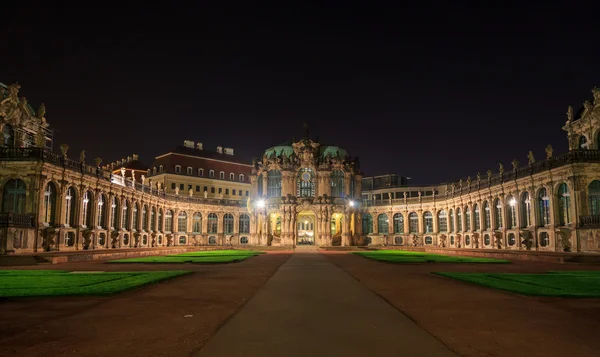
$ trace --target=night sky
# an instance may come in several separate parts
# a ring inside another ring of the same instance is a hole
[[[323,144],[336,145],[359,157],[365,175],[392,173],[412,177],[411,184],[432,184],[461,178],[491,169],[496,173],[499,160],[508,168],[515,157],[524,165],[530,149],[542,160],[545,146],[552,143],[557,153],[567,151],[566,133],[561,130],[569,103],[578,111],[584,100],[592,98],[591,87],[600,86],[600,51],[598,47],[598,9],[569,2],[562,5],[523,5],[514,8],[472,4],[426,2],[394,8],[365,1],[361,8],[346,2],[324,2],[317,6],[299,5],[293,8],[285,1],[254,7],[255,2],[215,2],[227,7],[189,7],[173,2],[160,6],[139,4],[115,9],[45,9],[14,1],[3,5],[0,57],[0,83],[20,82],[21,92],[36,109],[44,101],[48,120],[55,129],[55,152],[62,143],[70,144],[69,155],[76,158],[84,148],[90,163],[98,156],[109,162],[138,152],[145,163],[187,140],[202,141],[206,150],[220,145],[234,148],[237,154],[249,161],[268,147],[303,136],[302,122],[308,121],[311,133]]]

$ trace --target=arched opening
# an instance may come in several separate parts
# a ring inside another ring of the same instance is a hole
[[[208,215],[207,222],[207,227],[208,233],[212,234],[216,234],[218,229],[218,218],[216,214],[215,213],[211,213]]]
[[[93,196],[91,192],[87,190],[84,194],[82,202],[82,221],[84,225],[88,228],[92,228],[92,220],[93,222],[92,214],[92,210]]]
[[[4,186],[3,192],[2,203],[2,211],[6,213],[23,214],[26,212],[26,186],[24,181],[19,179],[13,179],[7,181]]]
[[[234,223],[234,219],[233,215],[229,214],[225,214],[223,218],[223,222],[224,226],[223,226],[225,235],[226,234],[233,234]]]
[[[178,215],[178,232],[187,232],[187,214],[185,211],[181,211]]]
[[[314,175],[314,171],[310,168],[303,168],[298,172],[297,181],[297,197],[315,197]]]
[[[474,209],[473,207],[474,215],[474,226],[476,231],[480,230],[481,229],[480,212],[479,206],[478,204],[474,204]]]
[[[558,186],[557,194],[558,210],[558,222],[560,226],[564,226],[571,222],[570,211],[570,194],[566,183],[563,183]]]
[[[330,243],[334,246],[341,246],[342,242],[341,237],[342,239],[342,225],[343,215],[340,213],[335,213],[332,215],[331,224],[331,229],[332,243]]]
[[[383,213],[384,214],[379,214],[377,218],[378,224],[378,234],[383,235],[388,234],[389,230],[389,220],[387,214]]]
[[[397,213],[393,215],[394,227],[394,233],[396,234],[400,234],[404,233],[404,218],[402,214],[401,213]]]
[[[309,211],[303,211],[298,214],[297,225],[297,229],[298,233],[296,245],[315,245],[315,216],[313,212]]]
[[[192,229],[193,233],[198,234],[200,234],[202,231],[202,216],[200,212],[195,212],[193,215],[193,225]]]
[[[55,184],[51,182],[48,183],[44,192],[44,196],[43,211],[44,209],[43,218],[43,222],[51,226],[57,225],[56,212],[56,197],[57,193]]]
[[[424,225],[425,233],[432,233],[433,231],[433,216],[431,212],[428,211],[424,213],[423,217],[424,221]]]
[[[242,234],[249,234],[250,232],[250,219],[249,215],[245,214],[241,214],[239,220],[239,233]]]
[[[76,210],[77,194],[75,188],[71,186],[67,190],[65,198],[65,226],[73,226],[77,224],[76,219]]]
[[[416,212],[411,212],[409,215],[409,233],[418,233],[418,216]]]
[[[541,188],[538,193],[538,200],[537,198],[538,204],[538,226],[542,227],[550,224],[550,216],[549,201],[550,201],[545,188]]]

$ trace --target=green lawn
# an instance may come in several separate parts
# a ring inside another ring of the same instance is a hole
[[[179,276],[192,272],[186,271],[165,271],[143,272],[71,272],[59,270],[0,270],[0,297],[58,296],[67,295],[108,295]]]
[[[503,260],[487,258],[456,256],[451,256],[421,252],[394,250],[380,250],[376,251],[354,252],[353,253],[364,257],[384,262],[395,263],[511,263],[507,260]]]
[[[530,296],[563,297],[574,297],[587,298],[600,297],[600,271],[567,271],[563,272],[555,271],[545,273],[533,274],[503,273],[465,273],[435,272],[434,274],[489,287]]]
[[[127,263],[174,264],[192,263],[197,264],[216,264],[240,262],[246,259],[264,253],[262,252],[247,250],[217,250],[213,251],[206,251],[190,252],[174,255],[145,257],[122,259],[110,261],[109,263]]]

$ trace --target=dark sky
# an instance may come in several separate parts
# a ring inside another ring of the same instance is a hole
[[[298,5],[292,7],[284,0],[271,5],[248,2],[220,2],[223,7],[199,7],[175,2],[154,6],[137,2],[110,9],[86,8],[43,9],[26,2],[23,8],[13,2],[3,5],[0,81],[7,84],[19,81],[22,93],[36,109],[42,100],[46,104],[48,121],[56,130],[55,147],[68,142],[72,158],[85,148],[89,161],[98,156],[108,162],[137,152],[148,165],[155,157],[188,139],[204,142],[205,148],[232,147],[249,161],[268,147],[302,135],[302,122],[306,120],[321,143],[345,147],[352,156],[359,156],[365,175],[393,173],[411,177],[414,184],[439,183],[496,168],[500,160],[507,168],[514,157],[526,164],[529,149],[541,160],[549,142],[558,153],[567,150],[566,134],[561,130],[569,103],[577,110],[585,99],[591,99],[591,88],[600,84],[598,9],[574,3],[523,5],[511,8],[509,3],[420,2],[421,6],[400,1],[397,8],[365,0],[360,7],[349,2],[321,2],[318,6]]]

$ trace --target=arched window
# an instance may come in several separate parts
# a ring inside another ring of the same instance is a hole
[[[314,171],[310,168],[303,168],[298,172],[297,183],[297,197],[314,197],[315,193],[314,182]]]
[[[130,229],[129,207],[130,205],[129,203],[126,199],[123,203],[122,212],[121,225],[123,229],[128,230]]]
[[[424,223],[425,233],[432,233],[433,231],[433,216],[431,212],[428,211],[424,213]]]
[[[178,215],[178,232],[186,232],[187,230],[187,214],[185,211],[181,211]]]
[[[158,218],[157,216],[158,224],[158,231],[161,232],[163,231],[163,212],[162,208],[159,208],[158,213]]]
[[[145,230],[148,229],[148,212],[147,205],[143,205],[142,208],[142,225],[141,230]]]
[[[280,170],[270,170],[267,174],[267,193],[268,197],[281,197],[282,195],[281,188],[282,190],[282,176]]]
[[[2,207],[2,211],[6,213],[24,214],[26,209],[26,187],[25,182],[19,179],[13,179],[6,182],[3,190]]]
[[[107,205],[106,204],[106,197],[103,193],[98,196],[97,207],[97,220],[96,222],[98,227],[106,228],[106,223],[105,221]]]
[[[199,168],[198,171],[198,176],[203,176],[203,170],[204,172],[203,168]]]
[[[215,173],[214,170],[209,170],[209,178],[214,178]]]
[[[495,225],[496,223],[495,229],[501,229],[503,228],[502,215],[502,205],[500,200],[496,199],[494,203],[495,215]]]
[[[539,236],[540,245],[543,247],[545,247],[549,245],[550,243],[549,234],[546,232],[541,232]]]
[[[234,220],[233,215],[229,214],[225,214],[223,219],[224,227],[224,233],[227,234],[233,234]]]
[[[432,245],[433,241],[431,236],[426,236],[425,239],[425,244],[428,245]]]
[[[470,231],[471,229],[471,211],[469,207],[467,205],[465,208],[465,229],[466,231]]]
[[[202,217],[201,213],[197,212],[193,214],[193,232],[196,233],[201,233],[202,225]]]
[[[263,178],[262,174],[257,177],[257,192],[259,197],[264,197]]]
[[[150,230],[152,231],[156,231],[156,208],[154,207],[151,208],[150,219]]]
[[[160,165],[159,168],[159,173],[163,173],[164,172],[164,168],[163,165]]]
[[[4,146],[11,147],[15,146],[14,145],[14,131],[11,125],[5,124],[2,131],[3,133],[3,142]]]
[[[112,229],[117,228],[117,218],[118,206],[118,202],[115,196],[112,196],[111,205],[111,212],[110,227],[108,227]]]
[[[157,174],[157,168],[155,167],[153,167],[152,171],[153,175]]]
[[[476,204],[474,206],[473,212],[474,210],[474,224],[475,230],[479,230],[481,229],[480,212],[479,206],[480,205]]]
[[[460,208],[456,208],[457,222],[457,231],[460,232],[462,231],[462,213]]]
[[[404,233],[404,218],[402,214],[401,213],[397,213],[393,215],[394,229],[394,233],[398,234],[399,233]]]
[[[244,174],[239,174],[239,180],[240,182],[244,182]]]
[[[219,175],[219,179],[225,179],[225,173],[224,171],[220,171]]]
[[[187,170],[187,175],[191,175],[189,176],[193,175],[193,168],[191,167],[187,167],[186,172]]]
[[[491,230],[491,213],[488,201],[485,201],[484,206],[485,225],[485,230]]]
[[[67,189],[65,198],[66,202],[65,207],[65,224],[68,226],[74,226],[76,223],[76,211],[74,203],[77,202],[76,191],[72,186]]]
[[[230,173],[229,178],[231,181],[235,180],[235,175],[234,173]]]
[[[444,210],[440,210],[438,213],[438,230],[441,232],[447,232],[448,230],[448,223],[447,212]]]
[[[56,205],[56,188],[53,182],[48,183],[44,192],[44,211],[43,222],[44,222],[50,225],[56,225],[56,215],[55,211]]]
[[[344,183],[345,181],[344,176],[344,172],[340,170],[333,170],[331,176],[331,195],[334,197],[344,197],[345,195],[345,190]]]
[[[588,196],[590,215],[600,215],[600,180],[594,180],[589,184],[588,189]]]
[[[418,233],[418,217],[417,213],[413,212],[409,214],[409,233]]]
[[[90,192],[86,191],[84,194],[82,202],[82,221],[85,226],[89,228],[91,228],[92,224],[92,216],[90,210],[91,212],[92,206],[92,196]]]
[[[389,220],[386,214],[379,214],[378,217],[378,233],[381,234],[388,234],[389,232],[389,224],[388,226]]]
[[[528,192],[524,192],[521,197],[521,227],[524,228],[531,226],[531,203],[530,199],[529,194]]]
[[[175,165],[175,173],[179,174],[180,172],[181,174],[181,166],[179,165]]]
[[[250,219],[249,215],[245,214],[241,214],[239,220],[239,233],[242,234],[249,234],[250,232]]]
[[[373,223],[372,216],[369,214],[364,214],[363,217],[362,225],[362,229],[364,234],[371,234],[373,231]]]
[[[139,203],[135,202],[133,206],[133,219],[132,230],[138,230],[139,228]]]
[[[550,220],[549,199],[546,189],[543,188],[539,190],[538,196],[539,222],[539,226],[545,226],[550,224]]]
[[[516,209],[517,202],[514,197],[509,195],[506,200],[508,213],[507,211],[508,217],[507,215],[508,223],[508,228],[517,228]]]
[[[208,233],[217,233],[218,225],[218,218],[216,214],[214,213],[210,213],[208,216],[207,222],[208,224]]]
[[[570,215],[570,194],[566,183],[562,183],[558,188],[558,210],[559,226],[563,226],[571,222]]]
[[[166,210],[165,213],[165,232],[172,232],[173,230],[173,214],[172,210]]]
[[[587,139],[583,134],[579,139],[579,149],[586,149],[588,148]]]
[[[454,212],[451,208],[449,211],[449,215],[450,231],[454,232]]]

